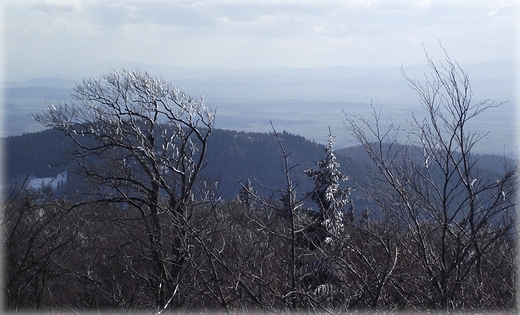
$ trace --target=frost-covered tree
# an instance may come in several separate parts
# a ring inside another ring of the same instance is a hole
[[[341,280],[338,276],[337,267],[338,256],[341,252],[342,240],[339,236],[344,232],[345,223],[349,218],[348,212],[351,208],[350,196],[351,188],[340,188],[341,183],[349,179],[346,175],[341,173],[340,166],[333,149],[333,137],[329,127],[328,144],[324,147],[325,157],[316,163],[317,169],[308,169],[304,171],[314,183],[314,189],[305,196],[318,205],[318,210],[315,215],[311,215],[311,219],[302,230],[300,246],[306,253],[305,258],[300,263],[300,274],[301,284],[305,292],[322,307],[332,307],[344,299],[341,295]]]
[[[329,127],[328,143],[325,149],[325,158],[316,163],[318,169],[308,169],[304,171],[314,182],[314,189],[306,195],[319,206],[319,221],[329,233],[337,233],[342,227],[347,217],[347,212],[351,206],[350,198],[351,188],[340,188],[340,184],[348,179],[348,176],[342,173],[339,169],[340,165],[337,161],[333,148],[333,137]]]
[[[250,179],[247,180],[247,181],[240,190],[238,196],[238,201],[240,201],[245,206],[249,209],[253,207],[254,205],[254,198],[255,192],[252,183]]]
[[[517,184],[518,168],[516,164],[508,165],[506,158],[501,171],[490,173],[483,166],[473,148],[489,133],[481,134],[471,130],[473,119],[499,105],[487,100],[475,102],[468,74],[446,54],[445,59],[435,63],[431,57],[427,56],[431,73],[420,80],[403,75],[418,96],[426,114],[422,117],[412,115],[409,129],[400,129],[392,124],[387,128],[381,128],[381,113],[374,110],[373,119],[347,115],[346,125],[349,131],[359,142],[373,163],[366,180],[368,197],[376,202],[390,230],[401,233],[398,252],[407,253],[401,257],[402,270],[406,270],[392,285],[407,304],[447,311],[470,308],[499,309],[515,308],[515,275],[506,271],[514,262],[510,244],[517,232]],[[407,143],[398,143],[398,135],[404,131]],[[503,249],[498,256],[496,251]]]
[[[143,252],[152,263],[149,275],[139,275],[146,278],[156,297],[155,303],[159,310],[182,302],[173,301],[182,279],[190,246],[188,238],[189,220],[196,206],[207,199],[206,191],[197,190],[201,170],[205,167],[207,142],[213,128],[215,113],[204,101],[202,96],[194,98],[162,79],[146,72],[121,69],[108,72],[97,79],[86,79],[75,87],[72,94],[73,103],[50,104],[47,111],[34,115],[35,119],[46,127],[55,128],[64,133],[75,145],[69,153],[70,159],[76,162],[78,173],[90,183],[90,190],[83,192],[89,195],[89,201],[100,204],[115,203],[138,210],[140,221],[146,222],[146,232],[149,238]],[[165,237],[170,232],[174,237]]]

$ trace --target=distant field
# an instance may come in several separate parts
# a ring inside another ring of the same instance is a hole
[[[335,141],[337,147],[344,147],[356,144],[353,139],[348,135],[344,126],[345,117],[344,112],[353,115],[360,115],[371,118],[372,110],[369,103],[360,103],[301,101],[235,101],[227,103],[218,103],[216,123],[218,128],[259,132],[268,132],[272,130],[269,122],[271,120],[278,131],[285,130],[289,132],[301,135],[309,139],[322,143],[326,142],[329,126],[337,137]],[[514,114],[516,105],[510,102],[496,108],[492,108],[475,118],[473,122],[468,125],[468,130],[482,134],[488,133],[475,148],[477,152],[505,154],[518,156],[519,152],[516,146],[515,135],[518,131],[517,118]],[[412,117],[412,110],[418,118],[425,114],[419,105],[409,105],[390,104],[383,101],[373,103],[374,108],[381,109],[382,117],[381,122],[386,129],[392,121],[399,128],[409,128],[409,121]]]

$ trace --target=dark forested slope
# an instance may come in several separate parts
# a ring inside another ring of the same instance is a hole
[[[208,163],[202,175],[207,179],[218,180],[219,193],[223,199],[230,199],[235,197],[241,187],[238,181],[246,182],[250,178],[256,186],[255,181],[275,190],[282,187],[280,181],[283,175],[281,169],[283,159],[277,152],[280,146],[274,134],[241,132],[217,129],[212,132],[208,145]],[[15,179],[19,181],[27,176],[39,178],[55,176],[65,170],[69,172],[68,188],[72,190],[77,183],[73,176],[74,163],[67,163],[66,150],[71,147],[70,141],[59,132],[55,130],[45,130],[45,131],[4,138],[4,155],[5,177],[7,184]],[[281,131],[280,136],[286,151],[290,152],[290,163],[297,165],[293,170],[292,175],[296,181],[300,183],[299,190],[304,191],[310,189],[312,184],[302,170],[314,167],[315,162],[323,157],[323,146],[300,136]],[[339,162],[346,167],[350,163],[344,163],[342,157]],[[345,170],[346,175],[350,172]]]
[[[244,182],[251,178],[254,187],[260,190],[260,184],[275,191],[283,186],[281,182],[283,178],[282,168],[283,158],[278,154],[279,144],[273,133],[261,133],[243,132],[215,129],[210,137],[207,154],[208,164],[202,175],[205,179],[218,180],[218,193],[223,199],[228,200],[236,196],[241,187],[238,181]],[[73,174],[74,163],[67,163],[65,151],[71,146],[70,141],[59,131],[50,129],[40,132],[2,138],[4,145],[3,157],[5,182],[9,185],[15,178],[19,182],[28,176],[39,178],[56,176],[67,169],[69,176],[66,187],[73,190],[78,183]],[[303,170],[315,167],[315,162],[323,158],[324,154],[322,145],[300,136],[280,131],[280,137],[286,151],[290,152],[289,161],[292,165],[296,165],[291,174],[293,178],[298,184],[297,191],[301,193],[312,189],[312,183],[305,174]],[[368,157],[361,146],[337,149],[337,156],[342,172],[351,178],[344,184],[352,187],[364,185],[364,173],[370,164]],[[500,172],[505,158],[494,155],[478,155],[480,167],[490,173]],[[355,191],[352,196],[358,209],[362,209],[365,204],[360,195],[360,191]],[[263,194],[268,194],[273,192],[264,188]]]
[[[67,166],[65,165],[67,161],[65,151],[71,145],[70,140],[59,131],[54,129],[50,129],[40,132],[28,133],[18,136],[10,136],[2,139],[4,152],[2,157],[4,165],[4,175],[7,181],[19,177],[31,176],[38,177],[45,177],[54,176],[58,173],[62,172]]]

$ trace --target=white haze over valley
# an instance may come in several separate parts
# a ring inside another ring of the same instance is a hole
[[[361,68],[338,67],[328,68],[281,68],[259,69],[209,69],[156,66],[139,63],[126,63],[121,65],[129,69],[139,68],[160,75],[193,96],[201,92],[210,106],[217,109],[216,128],[255,132],[271,132],[270,121],[279,131],[284,130],[324,144],[330,126],[335,136],[336,148],[356,145],[346,132],[344,125],[345,115],[361,115],[368,118],[372,115],[372,107],[381,112],[383,128],[391,124],[407,129],[413,114],[420,118],[423,112],[418,95],[409,87],[399,67]],[[515,135],[518,131],[516,122],[518,102],[515,86],[516,74],[513,61],[503,61],[462,65],[469,75],[473,88],[473,101],[477,102],[489,99],[497,104],[505,102],[496,108],[492,108],[475,118],[468,128],[485,136],[476,148],[476,152],[503,154],[518,156]],[[69,101],[72,88],[82,77],[47,76],[6,83],[4,103],[4,120],[2,136],[14,135],[43,130],[42,126],[31,118],[31,113],[45,110],[48,104]],[[402,66],[407,76],[421,78],[430,70],[425,66]],[[101,73],[106,64],[92,66],[91,71]],[[95,78],[100,74],[89,74]],[[86,70],[78,68],[79,73]]]

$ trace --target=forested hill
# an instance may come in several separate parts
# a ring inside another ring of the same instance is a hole
[[[215,129],[209,139],[207,155],[208,164],[201,176],[210,181],[218,181],[218,193],[225,200],[235,198],[241,187],[239,181],[246,182],[249,178],[259,189],[261,184],[275,191],[283,186],[281,183],[284,176],[282,169],[283,158],[278,153],[280,148],[277,138],[271,133],[254,133]],[[4,159],[6,185],[16,180],[19,184],[25,177],[36,178],[55,177],[65,171],[69,174],[65,187],[73,191],[78,179],[74,175],[74,162],[67,163],[65,152],[71,144],[65,136],[57,130],[50,129],[45,131],[4,138]],[[323,145],[308,140],[301,136],[281,131],[280,135],[285,151],[290,152],[289,161],[294,166],[290,174],[298,185],[297,192],[302,193],[312,189],[312,183],[304,173],[304,169],[315,168],[315,163],[324,157]],[[364,184],[362,173],[370,163],[367,155],[360,146],[337,149],[337,159],[341,166],[341,171],[351,179],[343,185],[351,187]],[[504,158],[496,155],[479,155],[479,167],[488,172],[500,172],[503,168]],[[358,209],[365,206],[358,191],[352,195]],[[269,190],[264,190],[264,194],[270,194]]]
[[[224,199],[233,198],[238,192],[240,188],[239,181],[245,183],[248,179],[274,189],[282,188],[280,181],[283,177],[282,168],[283,158],[277,153],[280,149],[278,141],[274,134],[261,133],[240,132],[216,129],[210,138],[207,155],[208,159],[208,165],[203,175],[216,176],[220,181],[219,192]],[[286,151],[290,152],[290,162],[296,166],[291,174],[297,182],[301,183],[301,188],[310,189],[310,182],[302,170],[314,167],[315,162],[322,158],[324,154],[323,147],[300,136],[281,131],[280,138]]]
[[[261,184],[274,189],[281,188],[283,158],[278,154],[279,146],[277,138],[271,133],[261,133],[241,132],[215,129],[209,139],[207,155],[208,164],[201,176],[211,181],[218,180],[218,191],[221,197],[227,200],[235,197],[240,189],[239,181],[245,182],[249,179],[256,185]],[[72,144],[60,131],[50,129],[45,131],[4,138],[4,145],[5,175],[7,184],[15,179],[20,183],[25,177],[36,178],[54,177],[67,170],[68,172],[67,188],[74,190],[73,186],[77,183],[73,173],[74,163],[67,163],[65,152]],[[298,191],[309,191],[312,184],[304,173],[304,169],[313,168],[316,162],[324,157],[323,146],[299,136],[282,131],[280,134],[285,150],[290,153],[289,159],[292,165],[297,165],[292,171],[291,175],[299,183]],[[338,157],[339,161],[345,174],[352,173],[352,166],[342,157]]]

